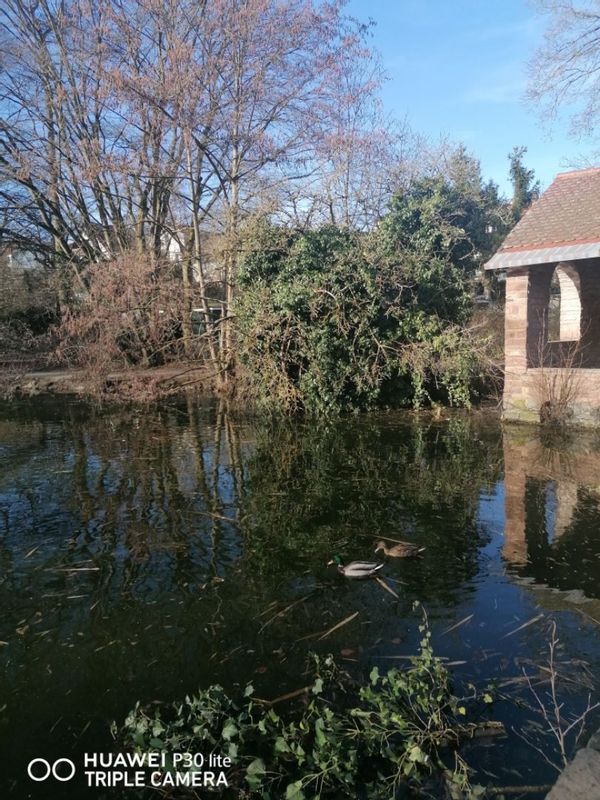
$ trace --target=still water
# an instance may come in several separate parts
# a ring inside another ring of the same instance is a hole
[[[259,696],[274,697],[304,685],[307,652],[331,652],[355,674],[399,664],[417,648],[419,617],[411,608],[418,599],[428,612],[437,653],[449,660],[457,684],[494,685],[495,701],[487,715],[505,724],[507,736],[474,743],[464,753],[475,770],[472,781],[491,786],[542,785],[555,781],[558,755],[522,677],[524,668],[544,696],[549,623],[557,621],[561,699],[566,717],[581,712],[589,696],[599,699],[595,676],[600,674],[600,438],[581,434],[545,440],[534,430],[502,428],[495,415],[450,415],[438,420],[403,413],[349,417],[323,427],[301,420],[282,422],[231,417],[222,407],[183,402],[151,410],[96,410],[80,403],[38,399],[0,407],[0,797],[119,798],[120,792],[83,789],[75,783],[33,785],[25,773],[30,758],[80,758],[83,752],[114,750],[109,724],[121,720],[136,701],[170,700],[217,681],[227,687],[252,679]],[[413,541],[427,548],[420,559],[389,559],[382,574],[399,599],[375,582],[346,582],[325,564],[336,553],[348,560],[372,558],[375,542],[382,537]],[[356,611],[358,616],[322,641],[317,636]],[[582,738],[600,724],[595,715]]]

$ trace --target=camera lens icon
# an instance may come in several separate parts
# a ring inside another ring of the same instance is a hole
[[[59,758],[51,764],[48,760],[41,758],[34,758],[28,763],[27,772],[30,779],[36,782],[42,782],[48,779],[52,775],[58,782],[65,782],[72,779],[76,770],[74,762],[67,758]]]

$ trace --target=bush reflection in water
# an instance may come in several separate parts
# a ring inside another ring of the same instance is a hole
[[[0,413],[0,519],[1,683],[4,722],[1,747],[14,769],[7,784],[19,795],[24,765],[30,757],[109,748],[108,721],[123,716],[136,700],[171,699],[216,681],[231,685],[252,678],[258,690],[272,696],[300,686],[308,650],[341,654],[355,670],[414,652],[418,634],[410,608],[417,598],[430,610],[436,648],[444,657],[464,662],[456,668],[458,679],[488,680],[520,675],[522,659],[536,660],[544,650],[545,634],[539,625],[504,639],[505,635],[541,611],[558,614],[567,651],[591,664],[598,658],[597,628],[556,588],[597,598],[600,517],[593,487],[580,487],[571,473],[572,515],[564,513],[567,491],[557,476],[524,467],[552,449],[534,437],[535,447],[503,432],[494,416],[449,415],[443,419],[405,414],[351,416],[321,426],[310,420],[283,421],[235,418],[222,406],[198,406],[191,401],[160,408],[95,410],[77,403],[36,401],[4,407]],[[324,566],[335,552],[348,559],[372,557],[375,542],[384,536],[414,541],[427,548],[422,559],[388,561],[383,574],[400,599],[396,600],[375,582],[345,583]],[[546,766],[536,766],[520,741],[513,763],[525,781],[548,778]],[[509,743],[477,758],[493,772],[504,769]],[[356,611],[357,619],[321,642],[315,636]],[[518,711],[498,708],[508,722],[518,723]],[[443,632],[471,614],[469,622],[443,636]],[[573,445],[559,445],[560,461]],[[580,608],[599,619],[588,602]],[[590,444],[587,469],[597,451]]]

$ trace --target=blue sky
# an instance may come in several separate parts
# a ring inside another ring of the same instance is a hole
[[[592,143],[577,141],[568,135],[569,122],[566,114],[550,127],[541,120],[537,109],[528,107],[524,99],[527,82],[526,64],[542,38],[544,21],[526,0],[349,0],[348,12],[362,20],[371,18],[376,22],[372,42],[381,55],[389,79],[382,91],[385,108],[397,117],[405,118],[416,131],[433,138],[445,135],[464,144],[481,161],[484,178],[493,178],[507,194],[510,190],[507,155],[514,145],[527,145],[526,165],[534,169],[545,188],[557,173],[576,166],[578,158],[592,153]]]

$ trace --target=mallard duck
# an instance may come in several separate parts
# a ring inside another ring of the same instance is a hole
[[[338,572],[348,578],[359,579],[365,579],[375,576],[380,569],[385,565],[379,562],[353,561],[345,565],[339,555],[335,555],[333,559],[328,562],[328,565],[336,564]]]
[[[413,557],[420,555],[426,548],[410,542],[399,542],[390,547],[382,540],[376,544],[375,552],[383,551],[385,556],[394,558]]]

